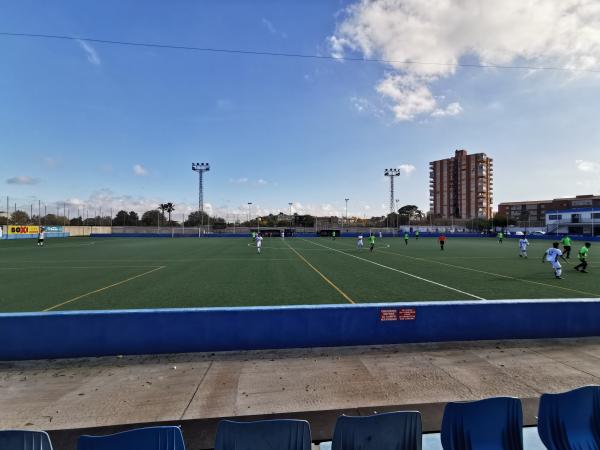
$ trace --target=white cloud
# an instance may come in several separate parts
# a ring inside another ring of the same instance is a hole
[[[67,209],[71,218],[80,215],[84,217],[92,217],[99,214],[102,209],[102,216],[115,215],[121,210],[137,212],[140,217],[146,211],[158,209],[158,205],[167,201],[173,201],[176,209],[173,215],[173,220],[180,222],[183,215],[187,216],[198,209],[197,200],[190,198],[188,202],[172,197],[167,199],[163,197],[151,197],[124,195],[116,193],[109,189],[103,189],[92,192],[87,198],[73,197],[55,201],[43,200],[43,204],[48,205],[48,213],[58,207],[62,212],[63,206]],[[309,214],[323,217],[334,216],[341,217],[345,216],[345,201],[335,203],[315,203],[293,202],[292,212],[301,215]],[[246,221],[248,216],[248,207],[247,203],[232,205],[227,200],[222,204],[215,204],[207,200],[204,205],[205,211],[213,217],[223,217],[231,221],[235,220]],[[289,214],[289,207],[287,203],[271,205],[254,202],[251,206],[251,216],[274,214],[280,213]],[[354,203],[351,199],[348,205],[348,216],[369,216],[376,213],[378,208],[362,202]],[[382,206],[382,211],[387,211],[387,207]],[[36,203],[36,199],[32,198],[31,203]]]
[[[260,178],[255,181],[250,179],[246,177],[241,177],[239,178],[231,178],[230,177],[229,182],[233,184],[248,184],[254,186],[263,186],[269,184],[267,180]],[[275,185],[277,184],[275,183],[271,183]]]
[[[111,215],[111,210],[114,216],[119,210],[134,211],[141,215],[143,212],[156,209],[160,203],[164,203],[164,199],[140,197],[135,197],[128,195],[118,195],[109,189],[102,189],[92,193],[87,199],[75,198],[71,198],[61,201],[55,202],[55,206],[63,207],[63,205],[70,209],[70,216],[74,218],[79,208],[79,214],[85,217],[87,212],[87,216],[91,217],[95,214],[100,214],[100,209],[102,209],[102,216]],[[180,214],[188,210],[188,206],[181,203],[175,202],[176,206],[177,216],[172,216],[176,220],[180,220]]]
[[[24,185],[34,185],[38,183],[39,179],[27,176],[17,176],[7,179],[6,182],[7,184]]]
[[[84,51],[86,55],[88,61],[92,64],[97,66],[101,64],[101,61],[99,56],[97,52],[91,45],[86,42],[81,40],[77,40],[80,46]]]
[[[459,114],[464,110],[458,102],[454,102],[449,104],[446,108],[442,109],[439,108],[432,112],[430,116],[437,117],[455,116]]]
[[[137,176],[144,176],[148,175],[148,173],[147,169],[143,166],[139,164],[135,164],[133,167],[133,173]]]
[[[379,83],[376,87],[376,91],[393,101],[392,109],[397,120],[402,121],[413,120],[415,116],[433,111],[436,107],[436,101],[428,87],[424,81],[412,75],[406,75],[388,74]]]
[[[402,164],[398,166],[398,167],[402,173],[408,176],[413,172],[417,169],[416,168],[414,165],[410,164]]]
[[[283,32],[279,32],[271,21],[266,18],[263,17],[261,20],[261,24],[267,29],[269,33],[273,35],[277,35],[283,38],[287,38],[287,34]]]
[[[261,20],[261,24],[272,34],[277,34],[277,31],[272,22],[267,19],[263,17]]]
[[[354,109],[359,113],[370,114],[376,116],[382,116],[384,112],[376,105],[371,101],[365,98],[353,96],[349,99]]]
[[[578,170],[583,172],[590,173],[600,173],[600,163],[594,161],[576,160],[576,165]]]
[[[456,65],[463,57],[475,58],[482,64],[508,65],[513,64],[549,65],[573,69],[597,69],[600,62],[600,4],[595,0],[504,0],[490,4],[477,0],[361,0],[343,9],[335,34],[328,39],[331,55],[340,58],[349,52],[390,61],[384,64],[392,70],[377,85],[377,91],[390,100],[397,120],[411,120],[421,114],[432,114],[438,117],[460,114],[459,106],[439,106],[431,91],[438,80],[452,76],[457,69]],[[412,64],[408,62],[421,62],[426,64]]]

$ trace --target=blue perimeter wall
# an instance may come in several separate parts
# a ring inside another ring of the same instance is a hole
[[[23,239],[36,239],[37,241],[38,235],[36,234],[5,234],[1,237],[6,240]],[[66,238],[70,237],[70,232],[46,232],[46,238]]]
[[[447,341],[600,336],[600,299],[571,299],[567,300],[527,300],[436,302],[278,307],[87,311],[35,313],[0,313],[0,360],[12,360],[141,354],[341,346]],[[381,321],[382,310],[401,310],[415,313],[412,320]]]
[[[136,238],[140,237],[144,238],[198,238],[198,234],[182,234],[162,233],[116,233],[108,234],[92,233],[89,237],[96,238]],[[491,238],[496,239],[496,235],[483,235],[476,233],[445,233],[447,238]],[[231,233],[212,233],[203,235],[202,238],[250,238],[249,234]],[[537,239],[558,241],[562,238],[562,234],[557,236],[553,234],[551,235],[526,235],[527,239]],[[600,236],[583,236],[569,234],[571,238],[578,241],[595,241],[600,242]],[[286,239],[297,237],[302,238],[310,238],[321,237],[316,233],[297,233],[292,236],[286,236]],[[355,238],[360,234],[367,237],[367,233],[342,233],[337,237],[350,238]],[[424,232],[420,233],[420,238],[431,237],[438,237],[441,233],[435,233]],[[399,233],[395,236],[390,233],[384,233],[382,237],[391,238],[403,238],[403,234]],[[505,236],[505,239],[520,239],[522,236],[513,235]],[[409,238],[414,239],[415,235],[411,233]],[[324,239],[331,239],[331,237],[324,237]],[[278,238],[278,236],[273,236],[273,238]]]

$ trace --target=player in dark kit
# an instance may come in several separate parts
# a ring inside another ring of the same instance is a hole
[[[440,246],[440,250],[444,251],[444,247],[446,239],[446,238],[444,234],[442,234],[438,237],[438,241]]]

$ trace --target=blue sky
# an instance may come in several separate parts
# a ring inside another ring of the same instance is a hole
[[[41,199],[46,205],[64,201],[80,206],[144,210],[160,202],[173,201],[181,214],[192,209],[197,201],[197,180],[190,163],[209,161],[213,168],[206,178],[205,202],[218,214],[243,213],[249,200],[264,212],[286,211],[291,201],[296,211],[323,214],[343,212],[344,198],[349,196],[349,214],[379,215],[387,211],[388,187],[382,171],[388,167],[403,167],[396,193],[401,203],[428,207],[428,161],[448,157],[458,148],[487,153],[495,159],[495,202],[521,200],[600,192],[600,132],[596,115],[600,97],[598,73],[483,69],[250,56],[110,45],[70,41],[0,36],[0,196],[16,198],[20,205]],[[417,30],[408,28],[416,0],[344,2],[326,1],[147,1],[114,1],[3,2],[0,31],[68,35],[104,39],[249,50],[444,62],[474,62],[600,69],[599,35],[580,31],[598,24],[598,15],[571,4],[573,31],[559,27],[565,35],[543,38],[550,24],[512,21],[509,31],[490,16],[467,19],[452,10],[425,17]],[[544,2],[524,1],[526,12],[555,20],[558,27],[565,13],[548,1],[548,11],[536,11]],[[487,20],[493,40],[482,39],[479,25]],[[437,37],[430,29],[440,30],[440,22],[449,28]],[[514,13],[508,0],[506,10],[507,22]],[[388,10],[380,15],[381,2]]]

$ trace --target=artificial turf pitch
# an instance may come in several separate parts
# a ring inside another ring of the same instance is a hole
[[[516,239],[508,239],[502,244],[490,238],[448,238],[445,251],[441,252],[435,239],[410,239],[408,246],[399,238],[378,239],[374,253],[365,248],[359,251],[352,238],[287,238],[283,240],[274,237],[264,239],[262,254],[258,255],[249,238],[88,238],[48,239],[44,247],[38,247],[33,239],[0,241],[0,312],[101,309],[327,304],[438,300],[471,300],[600,297],[600,276],[591,258],[588,275],[572,270],[578,259],[572,254],[571,266],[564,264],[564,280],[555,280],[549,263],[541,264],[543,252],[552,245],[550,241],[534,240],[529,249],[529,259],[519,259]],[[574,242],[574,254],[582,243]]]

